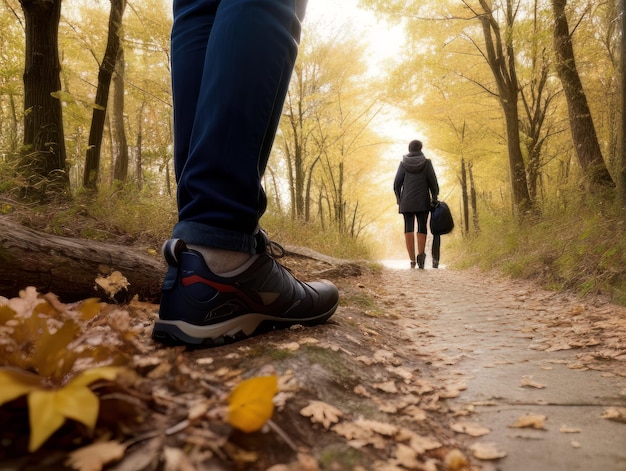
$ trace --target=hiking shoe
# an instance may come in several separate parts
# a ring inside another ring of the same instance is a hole
[[[338,305],[339,294],[335,285],[328,281],[305,283],[298,280],[272,257],[270,247],[281,247],[268,241],[261,244],[263,249],[251,266],[239,275],[227,278],[221,277],[211,272],[200,253],[187,247],[181,239],[171,239],[164,244],[163,253],[169,267],[163,285],[159,316],[152,333],[153,339],[171,345],[186,345],[191,347],[214,346],[251,336],[258,332],[300,324],[309,326],[323,323],[332,316]]]

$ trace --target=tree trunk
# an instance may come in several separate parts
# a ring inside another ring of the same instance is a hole
[[[59,296],[62,301],[69,302],[91,297],[106,297],[103,292],[96,289],[95,277],[108,275],[113,271],[119,271],[130,283],[125,293],[128,299],[136,295],[142,300],[157,302],[160,298],[160,290],[166,267],[160,256],[155,257],[135,248],[86,240],[56,236],[32,230],[19,225],[5,218],[0,218],[0,295],[7,297],[18,296],[19,290],[29,286],[35,286],[41,293],[52,292]]]
[[[557,71],[562,84],[568,107],[570,127],[571,133],[579,163],[591,189],[600,185],[613,185],[612,179],[603,159],[591,113],[577,68],[567,18],[565,12],[566,0],[552,0],[555,20],[554,27],[554,44],[557,60]]]
[[[507,143],[512,192],[512,200],[514,207],[520,216],[532,208],[527,183],[525,166],[520,141],[520,130],[518,108],[519,85],[516,72],[515,53],[513,46],[513,34],[514,12],[511,0],[506,0],[506,26],[503,34],[491,8],[491,3],[486,0],[478,0],[485,14],[479,16],[483,31],[486,49],[485,56],[493,74],[498,90],[498,97],[503,110],[506,126]]]
[[[114,166],[113,181],[117,180],[121,182],[126,182],[128,174],[129,160],[129,153],[124,121],[124,97],[125,89],[124,85],[125,75],[125,65],[124,50],[122,45],[120,45],[117,56],[115,73],[113,79],[113,84],[114,88],[113,95],[113,103],[112,124],[117,150]]]
[[[462,158],[461,163],[461,176],[460,180],[462,192],[463,218],[464,233],[468,235],[469,229],[469,204],[467,184],[467,174],[466,169],[465,160],[466,159]]]
[[[25,19],[25,43],[24,96],[24,144],[18,172],[26,179],[25,196],[40,199],[45,199],[50,196],[66,196],[69,192],[69,179],[66,167],[66,151],[64,139],[61,102],[58,95],[61,90],[58,44],[58,30],[61,8],[61,0],[20,0]]]
[[[618,182],[620,203],[622,207],[622,215],[626,217],[626,0],[621,1],[622,32],[621,55],[621,68],[622,110],[622,122],[620,136],[620,156],[618,168],[620,172]]]
[[[478,211],[477,204],[477,195],[476,191],[474,178],[473,173],[473,164],[470,160],[468,163],[468,170],[470,186],[470,201],[472,212],[472,217],[474,230],[477,235],[480,231]]]
[[[83,179],[83,185],[90,189],[96,189],[100,167],[100,160],[102,140],[104,131],[105,118],[112,75],[114,71],[118,51],[120,44],[120,31],[124,9],[126,4],[125,0],[111,0],[111,5],[107,45],[102,63],[99,72],[95,103],[93,111]]]

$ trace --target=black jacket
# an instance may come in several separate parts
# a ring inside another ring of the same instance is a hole
[[[439,188],[435,172],[430,159],[426,159],[422,152],[413,152],[404,156],[398,168],[394,182],[394,190],[399,208],[399,213],[410,213],[430,210],[431,204],[431,199],[435,200],[438,198]]]

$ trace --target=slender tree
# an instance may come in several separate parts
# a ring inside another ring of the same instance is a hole
[[[124,102],[125,88],[124,84],[125,74],[125,70],[124,47],[120,45],[116,62],[115,73],[113,77],[113,103],[112,124],[114,131],[114,140],[116,144],[113,179],[122,182],[126,182],[128,174],[129,162],[129,153],[124,118]]]
[[[504,14],[505,23],[503,29],[495,17],[490,0],[478,0],[482,11],[473,9],[465,0],[463,1],[476,15],[481,24],[485,43],[485,48],[481,52],[491,69],[498,91],[497,95],[504,114],[506,129],[507,143],[513,202],[520,215],[532,208],[532,203],[528,189],[525,164],[521,148],[520,135],[520,123],[518,107],[520,89],[517,76],[515,53],[513,42],[513,30],[516,13],[512,0],[506,0]]]
[[[100,167],[101,148],[110,87],[121,39],[120,32],[124,10],[126,5],[126,0],[111,0],[111,6],[109,18],[108,40],[104,56],[99,70],[97,91],[93,111],[88,145],[83,178],[83,185],[90,189],[96,189]]]
[[[576,65],[571,36],[565,10],[568,0],[552,0],[554,15],[554,45],[557,61],[557,71],[563,87],[568,106],[569,120],[571,133],[578,160],[591,190],[604,185],[612,186],[613,182],[602,155],[591,113],[582,83]]]

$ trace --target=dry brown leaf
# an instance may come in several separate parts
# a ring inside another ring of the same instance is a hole
[[[503,458],[507,456],[506,452],[499,449],[497,444],[493,443],[475,443],[470,446],[470,449],[475,457],[480,460],[494,460]]]
[[[359,356],[355,359],[358,361],[359,361],[367,366],[370,366],[374,364],[374,360],[372,358],[365,356]]]
[[[604,410],[604,411],[601,417],[605,419],[614,421],[619,422],[626,423],[626,408],[615,407],[611,407]]]
[[[326,429],[330,429],[331,424],[336,424],[343,415],[342,411],[341,411],[335,407],[321,401],[310,401],[308,406],[301,409],[300,414],[306,417],[309,417],[313,423],[321,423]]]
[[[466,434],[473,437],[479,437],[487,434],[492,431],[488,428],[480,425],[480,424],[469,422],[457,422],[452,424],[451,429],[456,432]]]
[[[572,345],[569,343],[565,342],[561,342],[561,343],[554,344],[545,350],[547,352],[554,352],[559,351],[568,350],[572,349]]]
[[[361,385],[358,385],[354,387],[353,392],[358,395],[363,397],[370,398],[372,397],[365,386]]]
[[[118,271],[113,271],[108,277],[98,276],[95,281],[96,285],[100,287],[109,297],[114,298],[117,293],[123,290],[127,289],[130,284],[126,278]]]
[[[580,433],[581,431],[581,429],[570,427],[565,426],[561,426],[559,430],[559,432],[564,433]]]
[[[543,415],[536,415],[528,414],[523,416],[519,417],[516,423],[510,426],[512,428],[524,428],[545,429],[544,424],[547,417]]]
[[[289,342],[291,343],[286,343],[278,345],[276,349],[283,350],[294,352],[300,349],[300,344],[297,342]]]
[[[445,390],[440,393],[440,397],[445,399],[448,398],[455,398],[459,396],[461,391],[467,390],[467,386],[465,382],[458,382],[452,384],[446,385]]]
[[[542,384],[534,381],[533,380],[531,375],[526,375],[522,377],[521,381],[521,385],[524,387],[534,387],[532,388],[542,389],[546,386]]]
[[[100,471],[108,464],[120,460],[125,454],[126,446],[116,441],[110,441],[106,442],[101,442],[92,444],[69,453],[66,465],[78,471]]]
[[[412,432],[408,435],[410,435],[409,446],[414,449],[417,453],[421,454],[431,450],[434,450],[441,447],[441,442],[434,437],[425,437],[414,432]],[[400,434],[406,435],[407,433],[406,429],[402,429],[402,433]]]
[[[363,419],[359,419],[354,423],[365,429],[370,430],[381,435],[386,436],[392,436],[398,433],[398,427],[392,424],[371,420]]]
[[[418,454],[415,450],[408,446],[401,443],[397,445],[395,453],[396,462],[401,466],[408,469],[419,469],[420,463],[417,458],[418,458]]]
[[[404,414],[410,417],[414,420],[420,422],[426,420],[427,416],[425,411],[419,407],[415,405],[410,405],[403,409],[403,414]]]
[[[398,393],[398,389],[394,381],[386,381],[388,382],[380,383],[374,383],[372,386],[384,392],[386,392],[392,394]]]

